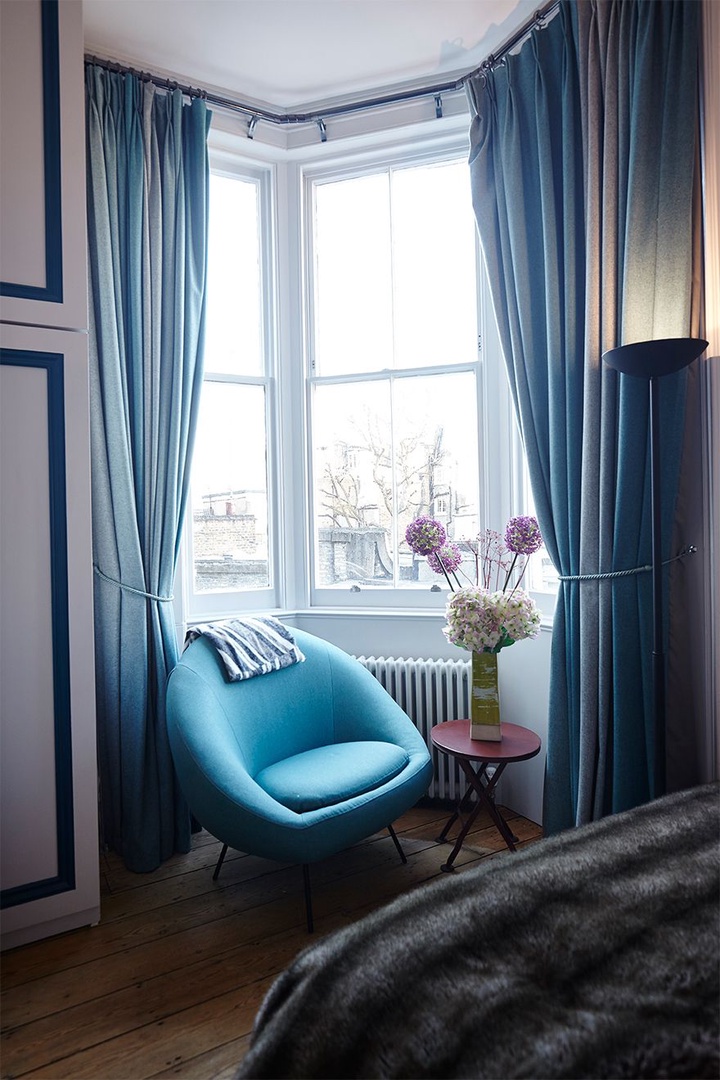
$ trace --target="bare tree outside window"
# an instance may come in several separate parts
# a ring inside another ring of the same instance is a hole
[[[471,535],[477,521],[475,488],[477,454],[474,427],[468,418],[467,429],[460,425],[453,434],[452,423],[439,423],[433,417],[453,410],[446,405],[455,389],[461,398],[473,389],[473,377],[467,373],[451,376],[431,376],[427,378],[318,387],[315,404],[316,431],[324,430],[316,450],[316,511],[323,583],[330,586],[354,581],[369,584],[407,583],[432,580],[424,560],[417,559],[404,540],[406,525],[422,513],[440,517],[450,535]],[[400,397],[412,407],[402,409],[393,399]],[[370,396],[358,407],[357,398],[366,394]]]

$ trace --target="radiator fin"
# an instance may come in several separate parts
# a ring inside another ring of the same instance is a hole
[[[455,800],[462,794],[466,785],[456,760],[435,750],[431,744],[430,732],[433,726],[445,721],[469,716],[471,661],[359,656],[358,661],[369,670],[412,720],[424,738],[433,757],[434,777],[428,794],[431,798]]]

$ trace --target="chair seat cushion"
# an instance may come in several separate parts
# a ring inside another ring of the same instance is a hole
[[[280,761],[262,770],[254,779],[273,798],[295,812],[302,813],[337,804],[379,787],[392,779],[405,768],[409,760],[408,754],[403,748],[382,741],[364,741],[339,743],[313,749]]]

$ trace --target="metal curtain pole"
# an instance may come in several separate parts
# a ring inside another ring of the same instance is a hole
[[[169,90],[180,90],[185,96],[202,98],[212,105],[245,115],[249,120],[248,135],[251,139],[258,121],[279,125],[317,125],[322,139],[324,122],[329,117],[336,117],[426,97],[434,97],[436,116],[442,117],[442,94],[460,91],[472,77],[489,73],[514,48],[534,30],[541,26],[559,8],[560,0],[549,0],[535,11],[533,15],[475,69],[459,77],[441,83],[395,90],[371,98],[328,104],[323,108],[297,113],[275,110],[266,105],[228,97],[203,89],[181,84],[171,78],[135,69],[131,66],[88,54],[85,55],[85,63],[99,66],[111,71],[132,74],[161,88]]]
[[[654,763],[654,798],[664,794],[666,787],[665,737],[666,729],[666,687],[663,618],[661,494],[659,383],[661,377],[680,371],[698,358],[707,347],[708,342],[702,339],[680,338],[633,343],[610,350],[603,354],[603,359],[608,366],[622,373],[649,380],[652,541],[653,611],[652,669],[653,677]]]

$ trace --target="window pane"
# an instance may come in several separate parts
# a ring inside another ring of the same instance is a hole
[[[268,508],[265,417],[265,392],[263,387],[206,381],[203,390],[192,472],[194,588],[196,592],[223,591],[266,587],[270,584],[268,554]]]
[[[315,375],[324,375],[473,362],[477,359],[476,255],[475,230],[467,165],[464,161],[389,170],[355,179],[315,184]]]
[[[429,513],[442,519],[451,536],[472,536],[477,532],[478,458],[475,378],[472,372],[373,382],[314,387],[313,416],[316,571],[316,587],[381,586],[409,585],[413,582],[436,583],[425,563],[410,552],[404,540],[405,527],[416,516]]]
[[[261,305],[258,185],[252,181],[211,174],[210,180],[205,370],[217,374],[261,375],[264,369],[262,351],[262,309]]]
[[[388,173],[384,172],[364,177],[315,185],[315,369],[318,374],[342,374],[392,367],[392,277],[390,253],[390,210]]]
[[[523,587],[537,593],[545,593],[556,595],[559,589],[559,580],[557,571],[552,562],[544,544],[528,560]],[[523,512],[532,516],[537,516],[533,498],[527,462],[523,461],[523,477],[524,507]]]
[[[392,463],[389,444],[390,414],[389,382],[317,386],[314,395],[313,426],[313,455],[316,528],[316,578],[320,586],[347,584],[355,581],[393,583],[392,557],[386,550],[392,516]]]
[[[434,574],[424,556],[413,555],[405,541],[405,528],[416,516],[427,515],[441,521],[452,540],[474,537],[478,531],[478,493],[479,489],[477,399],[475,377],[471,372],[451,374],[404,379],[395,381],[393,410],[398,493],[397,510],[397,539],[402,581],[446,585],[444,577]]]
[[[470,194],[469,169],[464,161],[429,167],[425,166],[394,171],[392,175],[392,211],[395,368],[473,362],[477,359],[477,320],[475,227]]]

